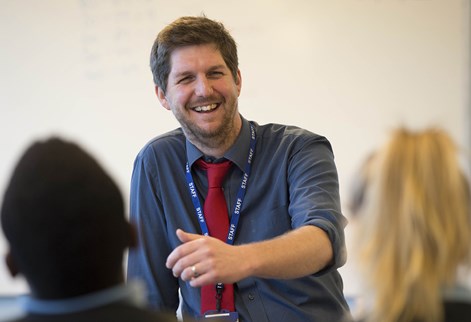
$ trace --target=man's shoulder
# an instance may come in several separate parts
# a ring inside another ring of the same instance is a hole
[[[327,145],[329,149],[332,149],[331,145],[328,139],[324,136],[320,134],[316,133],[304,128],[298,126],[275,123],[269,123],[262,125],[257,125],[257,137],[258,137],[265,142],[270,142],[277,145],[286,144],[290,145],[295,144],[299,144],[303,145],[308,142],[323,145]]]
[[[181,128],[178,128],[173,130],[159,135],[153,138],[146,143],[142,149],[143,150],[144,150],[149,147],[163,146],[168,145],[174,144],[178,142],[185,143],[185,136]]]
[[[325,139],[325,137],[321,135],[304,128],[298,127],[300,126],[291,125],[276,123],[267,123],[269,124],[259,125],[257,123],[257,134],[263,137],[290,137],[297,138],[295,137],[306,138],[314,138]]]
[[[170,150],[176,150],[181,149],[181,147],[185,146],[186,139],[184,134],[181,128],[176,129],[157,136],[148,141],[141,149],[138,154],[138,158],[143,158],[150,153],[150,154],[154,154],[158,151],[162,152],[165,151],[166,153]]]

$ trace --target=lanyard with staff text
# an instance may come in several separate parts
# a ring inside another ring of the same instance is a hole
[[[237,194],[237,198],[231,218],[228,235],[225,243],[232,245],[234,242],[235,233],[240,216],[240,212],[245,195],[247,184],[251,169],[252,161],[254,153],[256,141],[256,134],[254,126],[251,122],[250,125],[251,133],[250,148],[239,190]],[[202,210],[201,204],[197,195],[193,178],[191,174],[188,162],[186,164],[186,177],[191,197],[203,235],[209,236],[209,232]]]

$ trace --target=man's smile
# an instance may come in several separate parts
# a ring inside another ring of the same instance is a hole
[[[208,112],[213,110],[216,109],[219,105],[218,103],[215,103],[211,104],[205,105],[193,107],[192,110],[196,111],[197,112]]]

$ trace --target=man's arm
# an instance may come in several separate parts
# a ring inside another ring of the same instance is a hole
[[[309,225],[299,228],[271,240],[241,246],[241,251],[246,254],[244,258],[248,259],[247,264],[249,264],[248,270],[250,275],[266,278],[271,278],[288,279],[300,277],[316,273],[323,269],[332,261],[333,253],[331,243],[326,233],[321,229],[315,226]]]
[[[250,276],[284,279],[295,278],[316,273],[324,268],[332,261],[333,255],[331,243],[326,233],[320,228],[313,226],[304,226],[271,240],[236,246],[231,246],[214,238],[191,234],[178,230],[177,234],[183,244],[175,249],[169,256],[167,260],[167,267],[172,269],[174,276],[180,276],[183,280],[188,281],[195,287],[219,282],[226,283],[233,283]],[[199,276],[195,278],[192,269],[193,265]]]
[[[131,181],[130,212],[130,219],[137,229],[138,239],[138,247],[129,250],[127,276],[128,280],[139,279],[145,283],[148,296],[149,305],[154,309],[162,311],[176,311],[179,305],[178,292],[178,282],[165,267],[166,254],[170,252],[166,238],[166,233],[162,205],[156,197],[157,193],[157,180],[152,168],[147,159],[153,156],[152,152],[149,148],[139,154],[135,161]]]
[[[167,259],[166,266],[171,268],[175,276],[180,276],[185,280],[191,280],[191,286],[199,286],[216,282],[232,283],[250,276],[283,279],[296,278],[336,268],[342,265],[345,261],[343,230],[345,222],[341,214],[338,190],[338,177],[330,144],[325,138],[297,131],[293,137],[298,138],[293,141],[287,141],[286,150],[290,151],[289,156],[282,156],[289,161],[286,168],[289,191],[289,212],[292,230],[274,238],[247,244],[231,246],[213,238],[187,234],[177,229],[177,236],[184,243],[174,249]],[[200,276],[194,279],[193,265],[195,270]]]

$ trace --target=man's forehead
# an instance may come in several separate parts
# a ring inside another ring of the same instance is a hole
[[[170,74],[183,73],[193,70],[196,67],[203,67],[209,69],[224,68],[228,68],[219,49],[213,44],[204,44],[202,45],[193,45],[176,48],[171,54],[170,59]]]

